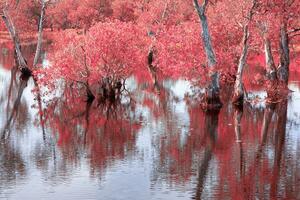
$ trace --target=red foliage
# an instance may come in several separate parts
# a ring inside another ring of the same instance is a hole
[[[102,21],[107,17],[112,16],[111,2],[107,0],[86,0],[82,1],[74,0],[62,0],[56,2],[49,6],[48,11],[49,18],[47,20],[48,27],[61,29],[74,28],[83,28],[87,29],[92,25],[100,21]]]
[[[44,81],[55,80],[58,78],[62,78],[67,81],[89,83],[90,85],[97,84],[106,78],[113,82],[128,78],[130,76],[135,72],[146,69],[146,57],[144,56],[147,52],[145,46],[148,41],[144,39],[144,35],[134,24],[117,21],[113,22],[101,22],[95,25],[85,34],[72,31],[64,31],[58,38],[54,45],[54,54],[50,56],[51,64],[46,70],[46,78]]]

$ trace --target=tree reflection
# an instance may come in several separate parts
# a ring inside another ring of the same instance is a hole
[[[11,74],[12,75],[8,91],[8,96],[7,105],[6,110],[7,108],[7,119],[3,128],[1,139],[3,140],[9,137],[11,129],[10,130],[11,123],[13,123],[15,118],[17,118],[19,110],[23,108],[21,107],[20,106],[21,98],[25,88],[27,87],[28,77],[24,77],[22,76],[20,77],[20,81],[17,87],[18,87],[16,99],[13,102],[12,108],[10,112],[8,111],[10,110],[9,107],[12,94],[12,90],[16,73],[15,69],[13,67]],[[23,112],[20,116],[19,119],[22,119],[20,118],[25,116],[23,115],[27,112]]]
[[[287,101],[286,101],[279,103],[276,111],[277,117],[277,122],[275,128],[275,134],[274,143],[275,153],[274,157],[273,168],[271,173],[272,179],[271,177],[271,182],[270,197],[273,199],[283,197],[281,192],[277,190],[280,186],[280,182],[279,181],[280,177],[280,173],[284,173],[284,171],[281,171],[282,166],[286,165],[288,163],[282,162],[282,160],[284,155],[285,147],[284,147],[286,136],[287,115]],[[288,194],[291,195],[289,198],[293,196],[293,194]],[[293,197],[297,198],[297,195]]]
[[[196,192],[195,199],[201,199],[201,197],[204,187],[205,179],[207,172],[209,168],[209,163],[212,157],[218,134],[218,130],[219,112],[215,113],[206,113],[205,116],[205,128],[204,126],[205,133],[208,137],[209,138],[209,142],[206,146],[204,152],[204,157],[201,162],[199,166],[198,172],[198,176],[197,180],[198,180]]]
[[[174,180],[177,186],[184,185],[188,185],[194,175],[193,172],[197,172],[194,199],[204,199],[208,198],[221,199],[228,197],[232,199],[243,199],[288,198],[297,199],[297,193],[295,187],[299,181],[292,176],[298,177],[297,165],[290,156],[291,150],[285,147],[286,133],[286,126],[290,123],[287,119],[287,101],[272,105],[267,105],[262,113],[261,108],[254,108],[249,105],[245,105],[245,109],[225,107],[219,113],[204,113],[191,104],[189,113],[190,119],[190,130],[184,144],[179,143],[180,136],[173,132],[172,135],[162,134],[159,149],[160,160],[158,169],[165,169],[155,172],[157,176],[161,176],[161,179],[157,178],[155,180],[164,180],[173,185]],[[166,129],[169,131],[177,129],[174,127]],[[206,178],[208,173],[210,178]],[[216,182],[211,182],[213,178]],[[295,189],[288,189],[292,187]]]
[[[27,173],[26,163],[19,148],[15,145],[10,137],[12,130],[19,130],[26,126],[28,118],[28,114],[27,107],[26,103],[22,102],[21,100],[24,90],[27,86],[28,79],[23,77],[17,78],[19,74],[17,72],[16,68],[12,67],[10,74],[11,76],[7,86],[4,83],[0,99],[0,105],[3,109],[2,116],[3,117],[0,129],[1,133],[0,144],[0,189],[1,187],[0,194],[2,189],[22,178],[26,177]],[[3,98],[5,96],[8,98]]]
[[[1,163],[0,168],[0,188],[4,188],[8,185],[15,182],[18,179],[26,176],[27,175],[27,171],[25,163],[21,155],[21,152],[14,148],[12,146],[9,142],[1,142],[0,145],[0,149],[1,153],[0,160]],[[1,194],[1,189],[0,192]]]
[[[66,87],[63,92],[62,96],[55,99],[48,105],[45,116],[47,125],[51,127],[51,131],[57,139],[57,144],[62,155],[61,159],[66,163],[78,163],[83,158],[82,155],[85,154],[90,163],[91,174],[103,173],[107,166],[111,165],[116,159],[122,159],[126,156],[130,155],[133,151],[135,146],[136,134],[141,126],[137,120],[136,121],[134,100],[131,99],[130,95],[118,95],[113,101],[100,98],[96,101],[92,102],[88,101],[84,101],[78,96],[82,95],[71,89],[71,87]]]

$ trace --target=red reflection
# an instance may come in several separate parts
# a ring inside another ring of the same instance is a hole
[[[118,96],[114,102],[99,99],[99,101],[94,103],[86,102],[80,96],[80,94],[67,87],[64,91],[63,96],[53,101],[46,111],[46,123],[51,127],[53,134],[57,136],[57,143],[62,153],[63,159],[71,163],[78,162],[81,157],[80,154],[84,153],[89,160],[90,164],[91,173],[94,174],[98,173],[102,174],[104,170],[116,160],[123,159],[134,152],[137,133],[141,126],[137,120],[131,116],[135,111],[135,104],[121,103],[121,98],[126,98],[124,97]]]

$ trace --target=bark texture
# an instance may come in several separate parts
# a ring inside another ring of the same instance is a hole
[[[38,61],[38,60],[40,57],[42,45],[43,33],[43,24],[45,12],[46,4],[44,0],[42,0],[42,5],[40,17],[39,21],[38,32],[38,37],[36,49],[35,55],[33,63],[34,68],[37,65]]]
[[[284,83],[286,84],[288,83],[289,75],[290,56],[289,45],[289,40],[287,30],[287,23],[285,22],[281,25],[280,32],[280,41],[279,45],[280,57],[280,62],[279,66],[277,70],[277,74],[279,81]]]
[[[272,52],[271,46],[269,38],[265,37],[264,40],[264,49],[265,53],[266,67],[266,75],[268,80],[273,81],[277,80],[276,68],[275,65],[273,57]]]
[[[246,60],[248,52],[248,43],[249,35],[248,26],[247,24],[244,28],[243,43],[243,48],[242,53],[239,60],[238,69],[236,76],[236,82],[235,80],[234,90],[233,103],[237,105],[241,105],[243,104],[244,96],[244,87],[242,79],[242,77],[245,65],[246,65]]]
[[[28,64],[21,51],[21,46],[19,36],[17,32],[13,22],[6,7],[5,6],[2,10],[2,14],[1,16],[4,22],[9,33],[14,44],[15,51],[19,70],[21,71],[23,75],[31,76],[32,72],[28,65]],[[42,46],[43,28],[43,24],[46,6],[46,2],[47,1],[43,0],[41,2],[42,4],[40,18],[38,28],[38,36],[36,50],[33,63],[33,68],[37,65],[41,50]]]
[[[5,8],[4,8],[2,12],[2,18],[12,39],[14,44],[16,54],[18,65],[19,70],[22,72],[30,71],[29,70],[29,69],[26,61],[22,54],[20,42],[18,34],[16,30],[8,12]]]
[[[210,83],[206,89],[204,98],[203,99],[203,106],[204,108],[209,110],[214,109],[220,109],[222,105],[220,98],[219,92],[220,88],[219,83],[219,73],[215,71],[215,66],[217,63],[216,57],[213,48],[211,40],[211,36],[209,30],[208,22],[206,14],[206,9],[208,4],[208,0],[204,0],[203,4],[199,6],[198,0],[194,0],[194,6],[196,10],[200,20],[201,26],[202,31],[201,36],[205,51],[208,66],[210,69]]]
[[[244,97],[245,90],[244,89],[243,80],[242,82],[244,67],[245,67],[248,53],[249,39],[249,24],[251,23],[254,13],[255,9],[257,5],[257,0],[253,0],[252,2],[252,6],[250,9],[248,14],[246,23],[244,27],[243,34],[243,41],[242,39],[243,48],[239,61],[234,88],[234,92],[232,101],[233,103],[234,104],[239,106],[243,105]]]

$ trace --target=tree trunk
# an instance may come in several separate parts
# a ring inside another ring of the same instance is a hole
[[[23,73],[30,72],[29,68],[28,67],[27,63],[23,56],[21,51],[21,47],[18,34],[15,29],[15,28],[7,11],[8,10],[3,9],[3,13],[2,18],[12,39],[14,44],[15,50],[17,57],[18,65],[19,70]]]
[[[244,96],[244,86],[242,81],[242,77],[245,65],[246,65],[246,61],[248,50],[248,39],[249,37],[248,26],[247,24],[244,28],[243,43],[243,48],[241,56],[239,61],[237,75],[236,74],[236,79],[234,87],[233,103],[237,105],[241,105],[243,104]]]
[[[38,62],[38,60],[40,57],[41,50],[42,46],[43,30],[43,23],[44,19],[45,11],[46,4],[44,0],[42,0],[42,5],[40,17],[39,21],[38,32],[38,37],[36,49],[35,55],[33,63],[33,67],[37,67],[36,66]]]
[[[94,101],[95,97],[93,93],[90,88],[89,84],[88,83],[85,85],[86,87],[87,103],[88,101],[90,103]]]
[[[269,38],[265,38],[264,41],[265,56],[266,64],[266,76],[268,80],[273,81],[277,80],[276,68],[275,65],[272,53],[271,46]]]
[[[277,74],[279,81],[283,83],[288,84],[289,74],[290,55],[289,48],[289,40],[287,30],[287,23],[285,22],[281,25],[280,32],[280,41],[279,45],[280,55],[280,64],[277,70]]]
[[[199,17],[201,23],[201,27],[202,31],[201,36],[205,51],[208,65],[210,71],[209,75],[210,79],[210,83],[206,89],[205,91],[205,95],[203,99],[203,107],[208,110],[213,109],[220,109],[222,105],[219,95],[219,73],[215,71],[215,66],[217,63],[216,57],[213,48],[211,40],[211,36],[209,30],[207,18],[205,13],[208,2],[209,1],[205,0],[204,1],[203,5],[199,6],[198,0],[194,0],[194,6],[196,10]]]
[[[267,80],[266,85],[267,99],[266,103],[271,103],[271,104],[278,101],[278,97],[277,70],[275,66],[275,65],[272,53],[270,41],[265,35],[264,38],[264,46],[265,50],[266,68],[266,74]]]
[[[249,28],[249,25],[252,20],[254,13],[255,10],[257,6],[257,0],[253,0],[252,2],[252,6],[249,11],[248,14],[246,24],[244,27],[243,34],[243,48],[241,56],[239,60],[238,69],[235,83],[234,88],[233,103],[239,106],[243,105],[244,95],[244,87],[242,79],[244,68],[246,64],[246,62],[248,51]]]
[[[202,32],[202,39],[204,46],[206,54],[208,65],[210,67],[214,67],[216,64],[217,63],[215,55],[211,42],[211,38],[209,30],[208,25],[207,17],[206,17],[205,13],[200,13],[198,12],[199,17],[201,22]]]
[[[153,51],[152,47],[149,51],[148,56],[148,69],[150,73],[154,86],[157,86],[158,85],[157,74],[157,68],[156,70],[155,66],[153,66]]]

